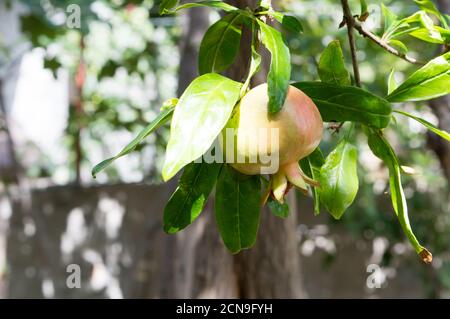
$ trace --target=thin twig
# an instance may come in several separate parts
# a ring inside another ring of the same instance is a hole
[[[410,63],[418,65],[424,65],[424,63],[401,52],[391,46],[384,41],[376,35],[371,32],[365,28],[362,24],[358,23],[352,16],[352,20],[354,21],[353,26],[362,36],[366,37],[379,46],[384,49],[388,52]]]
[[[357,59],[356,46],[353,31],[354,26],[355,28],[355,21],[350,10],[347,0],[341,0],[343,11],[344,16],[344,20],[347,26],[347,30],[351,54],[353,68],[355,81],[356,86],[361,87],[360,75],[359,70]]]

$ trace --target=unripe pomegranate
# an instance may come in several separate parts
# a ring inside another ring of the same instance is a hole
[[[226,126],[222,135],[224,139],[222,147],[226,156],[226,161],[234,168],[240,172],[249,175],[261,174],[271,165],[267,163],[267,155],[276,155],[278,160],[277,172],[272,172],[271,187],[274,197],[281,202],[288,190],[289,183],[294,185],[304,192],[308,192],[305,182],[316,187],[318,183],[304,174],[298,164],[299,160],[309,155],[319,144],[322,137],[323,123],[319,112],[313,101],[300,90],[292,86],[289,87],[287,97],[282,109],[277,114],[268,114],[268,101],[267,84],[261,84],[251,90],[243,97]],[[226,129],[232,129],[234,136],[234,154],[229,154],[229,150],[225,147],[227,143]],[[231,155],[233,160],[229,161]]]

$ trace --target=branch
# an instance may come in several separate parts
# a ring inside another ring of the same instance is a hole
[[[361,87],[360,75],[359,70],[356,51],[357,51],[353,31],[354,26],[355,28],[355,21],[352,15],[348,4],[348,0],[341,0],[343,10],[344,18],[343,22],[347,25],[348,38],[349,40],[351,55],[354,74],[355,82],[356,86]]]
[[[368,38],[379,46],[384,49],[388,52],[410,63],[420,65],[424,65],[424,63],[415,59],[415,58],[410,57],[394,48],[388,44],[376,35],[369,31],[365,29],[365,27],[355,21],[354,28],[363,36]]]
[[[346,23],[348,28],[353,28],[357,30],[362,36],[367,38],[388,52],[410,63],[418,65],[423,65],[426,64],[413,58],[399,51],[377,36],[365,28],[362,24],[355,20],[355,19],[352,15],[348,6],[347,0],[341,0],[343,6],[344,12],[344,23]]]

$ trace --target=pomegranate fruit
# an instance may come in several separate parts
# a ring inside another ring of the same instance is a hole
[[[262,84],[248,91],[235,109],[222,134],[223,139],[221,144],[226,158],[226,162],[241,173],[249,175],[264,174],[264,170],[270,166],[267,162],[267,156],[276,156],[277,164],[275,171],[271,171],[272,176],[270,189],[273,196],[282,203],[285,195],[289,189],[291,184],[296,186],[304,192],[308,192],[306,184],[318,187],[318,183],[304,174],[299,165],[299,160],[309,155],[319,144],[322,137],[323,125],[321,116],[314,102],[300,90],[292,86],[289,87],[287,97],[282,109],[277,114],[268,114],[268,101],[267,84]],[[230,129],[233,133],[233,144],[232,151],[227,143],[231,140]]]

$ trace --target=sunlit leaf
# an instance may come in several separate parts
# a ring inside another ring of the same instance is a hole
[[[164,166],[162,172],[164,181],[166,181],[173,177],[179,170],[189,163],[197,159],[209,149],[213,142],[227,122],[235,105],[239,98],[242,84],[229,79],[216,73],[208,73],[197,78],[191,83],[181,97],[174,112],[171,127],[170,136],[166,150]]]
[[[392,102],[415,101],[427,100],[445,95],[450,93],[450,52],[449,52],[432,60],[415,72],[404,82],[396,89],[387,96],[387,100]]]
[[[395,70],[393,67],[389,75],[388,82],[388,94],[392,93],[398,86],[398,85],[395,79]]]
[[[408,49],[406,45],[402,42],[398,40],[392,39],[388,41],[391,46],[393,46],[398,49],[398,51],[404,54],[408,51]]]
[[[347,141],[343,140],[338,145],[326,158],[320,170],[320,187],[318,190],[321,202],[332,216],[336,219],[340,219],[346,210],[353,202],[356,196],[359,187],[357,171],[357,149]]]
[[[420,9],[431,14],[435,15],[441,22],[446,29],[447,27],[447,22],[444,17],[436,7],[434,3],[430,0],[414,0],[414,2],[418,5]]]

